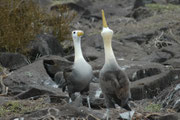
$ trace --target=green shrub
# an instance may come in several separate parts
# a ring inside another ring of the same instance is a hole
[[[22,106],[19,102],[13,101],[11,102],[7,102],[4,106],[0,106],[0,116],[2,116],[12,113],[20,113],[21,112],[23,107]]]
[[[2,117],[12,115],[18,115],[23,114],[27,112],[31,112],[35,110],[41,109],[45,107],[46,107],[46,105],[41,103],[32,103],[28,101],[21,101],[11,100],[13,101],[9,101],[1,105],[0,106],[0,117]]]
[[[145,111],[150,112],[160,112],[160,111],[162,107],[162,105],[153,103],[150,104],[145,107]]]
[[[68,39],[70,33],[69,28],[69,26],[71,22],[74,17],[74,14],[70,14],[67,7],[65,6],[59,6],[59,10],[55,12],[60,12],[62,16],[57,16],[57,14],[53,14],[54,12],[51,14],[46,13],[30,0],[0,0],[0,51],[4,51],[15,52],[25,53],[28,51],[27,48],[28,43],[35,38],[35,36],[41,32],[48,32],[51,30],[54,35],[61,41],[67,39]]]

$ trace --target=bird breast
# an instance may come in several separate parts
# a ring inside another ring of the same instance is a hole
[[[76,69],[76,74],[75,72],[76,76],[80,79],[78,80],[83,80],[83,79],[87,80],[91,79],[92,75],[92,69],[90,65],[86,62],[76,62],[73,67],[74,69],[75,71]]]

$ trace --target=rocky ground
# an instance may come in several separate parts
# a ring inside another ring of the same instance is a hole
[[[10,53],[4,52],[0,54],[1,71],[0,86],[0,119],[5,120],[65,120],[63,119],[72,120],[98,120],[102,119],[106,109],[104,103],[104,99],[99,86],[98,74],[104,63],[104,55],[103,42],[100,33],[102,28],[101,9],[104,9],[109,27],[114,31],[114,35],[112,43],[114,52],[117,60],[122,69],[127,73],[131,82],[131,89],[132,99],[129,103],[135,112],[133,115],[133,120],[180,120],[180,32],[180,4],[179,0],[93,0],[67,0],[60,3],[69,6],[70,10],[75,11],[77,15],[72,23],[72,30],[77,29],[83,30],[86,33],[82,39],[82,44],[83,54],[92,66],[94,71],[94,78],[90,86],[90,100],[92,107],[91,111],[88,109],[86,99],[82,99],[82,105],[79,99],[72,103],[68,103],[69,99],[67,93],[58,88],[57,82],[54,76],[61,73],[65,67],[72,65],[74,57],[72,43],[67,40],[60,44],[55,37],[49,34],[40,34],[34,42],[30,45],[34,55],[35,61],[31,62],[28,58],[21,54],[17,53]],[[126,119],[122,116],[128,112],[118,107],[110,110],[110,116],[112,120],[119,119]],[[49,0],[40,0],[36,3],[43,7],[55,8],[55,5]]]

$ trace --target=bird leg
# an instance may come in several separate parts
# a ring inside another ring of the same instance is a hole
[[[76,97],[74,93],[69,93],[69,103],[70,103],[75,100]]]
[[[131,111],[127,111],[129,112],[129,116],[130,120],[132,120],[131,113]]]
[[[89,92],[89,86],[87,87],[82,91],[79,93],[83,96],[86,96],[86,98],[89,110],[91,109],[90,101]]]
[[[87,101],[89,110],[91,109],[90,100],[89,94],[87,97]]]
[[[70,99],[69,97],[69,103],[73,102],[72,101],[71,97]]]
[[[83,100],[82,96],[80,94],[76,93],[75,92],[76,98],[76,99],[71,103],[77,107],[83,106],[82,102]]]
[[[8,87],[5,86],[3,82],[3,76],[0,76],[0,86],[2,89],[2,94],[1,92],[0,96],[7,95],[8,93]]]
[[[106,117],[106,120],[110,119],[109,118],[109,108],[115,108],[115,105],[112,100],[111,97],[106,94],[104,94],[106,105],[107,108],[106,113],[105,113],[103,118],[105,119]]]
[[[107,107],[106,112],[103,117],[103,119],[109,120],[109,107],[108,109]]]

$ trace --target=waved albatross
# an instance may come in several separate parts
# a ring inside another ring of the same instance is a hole
[[[101,35],[103,39],[105,52],[105,63],[103,67],[100,71],[99,77],[100,81],[100,85],[103,93],[104,94],[106,103],[107,111],[105,115],[105,117],[109,118],[109,108],[115,108],[115,104],[117,104],[122,107],[129,111],[131,110],[127,103],[131,95],[130,93],[129,80],[126,74],[122,71],[121,70],[117,62],[113,52],[111,43],[113,34],[113,31],[108,27],[105,17],[103,9],[102,12],[103,28],[101,34]]]
[[[84,58],[82,53],[81,46],[81,38],[84,33],[83,31],[79,30],[75,30],[73,31],[72,32],[72,36],[75,50],[75,54],[74,63],[72,67],[70,68],[65,69],[63,72],[63,74],[65,81],[61,86],[64,90],[67,85],[67,87],[68,93],[72,101],[76,100],[75,99],[75,94],[76,92],[80,92],[80,94],[87,94],[89,90],[89,86],[91,79],[92,81],[93,75],[92,68],[87,62]],[[87,96],[87,100],[89,108],[90,108],[89,96]]]

